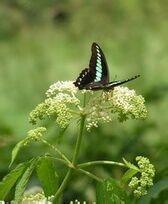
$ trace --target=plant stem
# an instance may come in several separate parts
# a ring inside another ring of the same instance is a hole
[[[92,166],[100,164],[114,165],[118,166],[127,167],[125,164],[117,162],[111,161],[91,161],[93,162],[88,162],[77,165],[77,167],[82,168],[90,166]]]
[[[70,110],[70,113],[78,115],[80,115],[80,113],[81,112],[77,111]]]
[[[100,178],[89,172],[80,168],[75,168],[74,170],[75,170],[84,174],[92,178],[93,179],[94,179],[100,182],[102,181]],[[73,168],[70,166],[69,165],[65,160],[57,158],[50,156],[48,156],[48,157],[61,163],[65,165],[70,168]],[[78,167],[78,165],[76,166]]]
[[[73,168],[73,169],[82,173],[92,178],[93,179],[94,179],[100,182],[102,181],[100,178],[89,172],[80,168],[79,167],[78,169],[79,165],[77,165],[77,168]],[[50,158],[54,160],[58,161],[63,164],[70,168],[72,168],[72,166],[69,166],[69,165],[65,160],[57,158],[51,156],[47,156]]]
[[[75,166],[77,161],[77,159],[79,152],[81,144],[83,134],[84,124],[86,116],[82,113],[81,112],[80,126],[79,131],[79,135],[78,135],[75,147],[75,150],[73,155],[72,166]],[[57,204],[61,193],[62,193],[66,186],[71,176],[73,169],[74,168],[70,168],[67,173],[62,183],[56,193],[53,199],[53,204]],[[84,94],[84,100],[83,107],[85,107],[86,99],[86,94]]]
[[[72,165],[69,165],[69,163],[63,159],[58,158],[50,156],[46,156],[61,163],[67,166],[67,167],[71,167],[72,169]]]
[[[80,169],[76,168],[78,169],[74,169],[86,175],[99,182],[103,182],[101,181],[103,180],[93,174],[85,170],[78,168]]]
[[[79,152],[81,144],[83,133],[84,124],[86,116],[85,115],[81,115],[80,127],[79,134],[77,138],[75,149],[73,156],[72,164],[75,166],[77,161],[77,159]]]
[[[72,170],[74,169],[70,168],[67,173],[64,179],[56,193],[52,201],[53,204],[58,204],[58,201],[61,193],[62,193],[66,186],[69,180],[72,173]]]
[[[83,133],[84,125],[86,117],[86,116],[85,114],[81,114],[80,126],[79,133],[78,138],[77,136],[77,141],[75,146],[75,150],[73,156],[72,164],[75,166],[77,161],[77,159],[79,152],[81,144]],[[86,92],[84,95],[83,108],[85,107],[86,103]]]
[[[59,154],[69,165],[72,165],[71,161],[60,151],[57,147],[47,142],[46,140],[42,139],[41,138],[41,142],[42,142],[47,145]]]

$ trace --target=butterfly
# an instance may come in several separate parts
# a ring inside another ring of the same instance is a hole
[[[141,75],[137,75],[127,79],[123,80],[117,80],[110,82],[109,81],[109,71],[105,56],[102,50],[98,44],[94,42],[91,48],[92,54],[90,59],[89,68],[85,68],[79,75],[79,76],[73,84],[81,90],[83,89],[92,90],[105,90],[107,91],[112,89],[115,87],[130,81],[135,79],[139,77]]]

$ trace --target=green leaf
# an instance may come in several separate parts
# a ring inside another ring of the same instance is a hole
[[[134,169],[128,169],[123,176],[121,182],[125,184],[135,175],[138,171]]]
[[[37,171],[37,175],[41,183],[46,197],[48,197],[55,194],[55,193],[58,188],[58,176],[55,170],[54,165],[54,164],[51,158],[47,157],[44,157],[39,160],[36,170]]]
[[[133,164],[129,162],[125,159],[123,157],[123,160],[125,164],[128,168],[133,169],[137,171],[139,171],[139,168],[137,167]]]
[[[37,163],[38,159],[39,158],[36,158],[32,159],[29,163],[29,165],[23,174],[21,178],[17,183],[15,191],[15,204],[20,204],[21,202],[22,197],[24,192],[26,188],[26,186],[35,167]]]
[[[16,145],[13,149],[12,152],[12,156],[11,161],[9,165],[10,168],[16,158],[17,155],[21,147],[23,146],[24,140],[23,140],[18,143]]]
[[[4,200],[7,195],[10,191],[11,189],[15,184],[18,179],[22,174],[27,165],[27,161],[26,163],[19,164],[16,168],[10,171],[3,179],[0,183],[0,200]]]
[[[155,183],[155,185],[149,189],[148,194],[140,199],[138,203],[139,204],[144,204],[142,203],[149,204],[150,204],[152,199],[154,199],[158,198],[160,193],[165,190],[167,189],[168,191],[168,179],[165,179],[161,180],[159,182]]]
[[[116,180],[115,180],[111,178],[110,179],[104,180],[104,181],[97,184],[96,191],[96,203],[99,204],[124,204],[128,203],[127,200],[128,199],[126,194],[124,190],[120,187]]]

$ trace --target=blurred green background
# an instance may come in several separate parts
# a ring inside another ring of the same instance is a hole
[[[82,69],[88,66],[90,55],[90,47],[93,41],[99,43],[105,53],[110,70],[111,80],[117,75],[117,79],[123,79],[140,73],[141,78],[126,85],[145,97],[149,113],[148,119],[144,121],[130,121],[120,124],[116,121],[109,124],[101,126],[90,133],[86,132],[79,160],[84,161],[103,159],[121,161],[123,157],[131,161],[138,155],[148,156],[157,169],[156,182],[165,179],[168,175],[168,105],[167,101],[168,97],[168,67],[168,23],[167,1],[158,0],[112,0],[83,1],[79,0],[0,0],[0,6],[0,179],[7,173],[12,149],[18,140],[23,138],[31,127],[28,122],[28,114],[45,97],[44,93],[52,83],[58,80],[74,80]],[[94,191],[95,183],[84,176],[77,175],[73,178],[65,192],[64,199],[65,204],[74,199],[83,200],[94,200]],[[72,126],[65,135],[59,144],[64,151],[71,155],[76,134],[76,128]],[[91,169],[94,173],[104,177],[112,176],[119,179],[123,172],[118,168],[97,166]],[[18,158],[18,162],[25,160],[48,151],[44,146],[36,145],[24,150]],[[55,125],[46,123],[50,128],[49,140],[56,143],[59,130]],[[167,190],[163,190],[152,203],[168,203]],[[66,173],[65,169],[58,165],[58,172],[61,177]],[[30,186],[39,184],[34,178]]]

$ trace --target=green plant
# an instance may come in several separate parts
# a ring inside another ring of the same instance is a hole
[[[21,148],[29,145],[33,142],[40,142],[47,146],[56,153],[60,157],[56,157],[48,153],[32,159],[29,161],[20,164],[7,175],[0,184],[0,199],[4,199],[14,185],[16,185],[14,199],[16,203],[20,203],[23,197],[26,186],[34,170],[36,170],[38,179],[40,180],[46,198],[51,199],[53,203],[58,203],[63,192],[73,172],[77,172],[84,174],[97,181],[97,203],[128,203],[129,197],[125,188],[127,184],[133,192],[136,197],[140,197],[146,194],[149,187],[153,185],[153,178],[155,174],[155,170],[154,167],[147,158],[140,156],[136,157],[137,165],[132,164],[124,159],[122,163],[113,161],[94,161],[78,164],[78,157],[80,150],[85,126],[88,132],[93,128],[98,127],[99,123],[106,123],[112,121],[113,117],[117,117],[120,122],[122,122],[128,119],[145,119],[147,116],[147,111],[144,103],[144,99],[141,95],[137,95],[134,90],[130,90],[126,87],[116,87],[114,90],[106,92],[94,92],[85,90],[80,91],[74,86],[72,81],[66,81],[64,82],[58,82],[50,86],[50,87],[46,93],[47,98],[34,109],[30,114],[29,120],[33,125],[37,124],[38,120],[43,120],[47,118],[54,120],[60,127],[66,130],[71,121],[77,120],[79,123],[79,131],[74,150],[72,159],[63,153],[57,146],[50,143],[43,137],[44,132],[48,131],[46,127],[37,127],[29,131],[26,138],[19,142],[12,151],[11,167]],[[114,165],[127,169],[120,182],[111,178],[105,180],[84,169],[94,165]],[[61,162],[68,170],[66,175],[61,184],[59,186],[58,178],[53,161]]]

